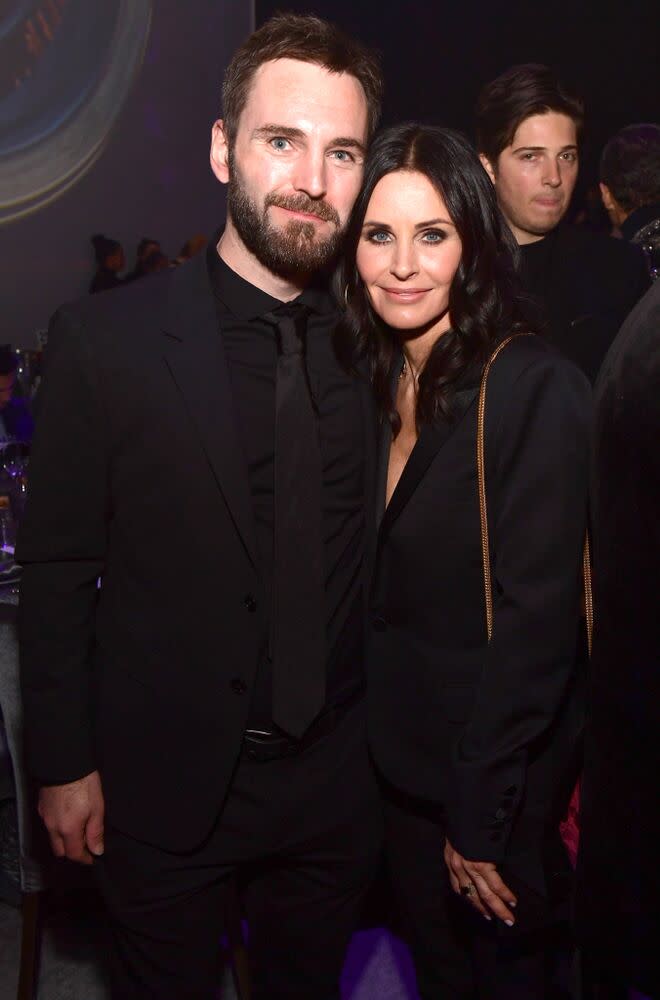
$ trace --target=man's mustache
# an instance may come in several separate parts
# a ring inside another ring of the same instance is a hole
[[[303,194],[289,196],[279,195],[270,193],[265,199],[265,210],[271,206],[279,207],[287,210],[312,214],[324,221],[332,223],[339,227],[340,223],[339,215],[333,207],[323,200],[314,200]]]

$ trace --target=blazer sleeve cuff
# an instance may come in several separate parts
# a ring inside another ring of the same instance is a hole
[[[524,753],[513,759],[485,764],[481,761],[470,762],[461,760],[457,749],[452,764],[447,812],[448,837],[454,849],[469,860],[499,863],[504,859],[510,835],[523,794],[525,779],[525,766]]]

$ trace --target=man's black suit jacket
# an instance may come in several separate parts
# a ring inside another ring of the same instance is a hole
[[[541,892],[546,888],[542,848],[548,823],[559,823],[552,810],[583,724],[576,671],[581,561],[586,518],[590,389],[584,376],[539,337],[522,336],[504,348],[489,375],[485,417],[486,476],[494,607],[493,641],[487,639],[476,463],[478,385],[458,393],[456,420],[424,427],[381,520],[372,599],[367,691],[370,742],[376,762],[392,784],[419,798],[445,805],[452,844],[467,858],[515,865],[518,875]],[[383,434],[379,495],[384,496],[389,435]]]
[[[29,497],[16,558],[24,565],[20,605],[21,666],[29,765],[39,781],[58,785],[100,769],[109,822],[135,837],[174,850],[186,850],[204,839],[218,813],[241,745],[263,632],[262,585],[256,562],[253,516],[246,464],[239,444],[226,362],[204,255],[183,267],[61,309],[52,323],[31,461]],[[373,482],[376,428],[369,387],[363,391],[367,444],[366,490]]]

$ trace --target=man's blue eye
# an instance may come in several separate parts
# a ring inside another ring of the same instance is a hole
[[[276,138],[271,139],[271,144],[274,148],[279,149],[283,149],[287,147],[289,143],[288,139],[280,138]]]

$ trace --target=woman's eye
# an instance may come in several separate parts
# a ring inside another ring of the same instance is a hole
[[[444,241],[446,233],[439,231],[429,231],[425,233],[424,232],[423,237],[424,241],[428,243],[440,243]]]
[[[287,149],[290,145],[288,140],[282,137],[275,137],[270,140],[271,146],[278,151]]]
[[[371,242],[378,243],[384,243],[389,242],[390,238],[390,234],[388,232],[381,230],[377,230],[369,233],[367,237]]]

